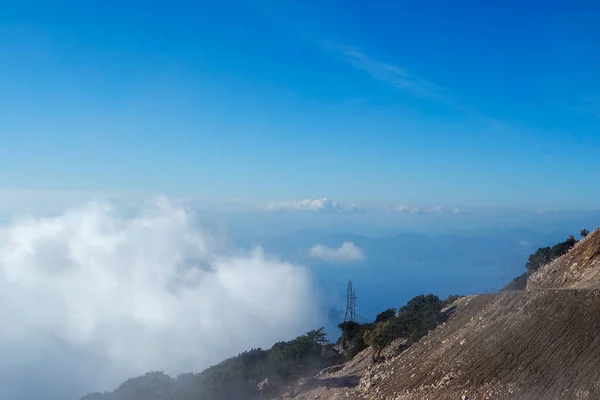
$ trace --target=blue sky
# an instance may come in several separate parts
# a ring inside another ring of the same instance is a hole
[[[595,209],[600,187],[595,182],[600,174],[600,50],[596,38],[600,37],[600,5],[596,2],[433,2],[295,1],[260,1],[256,0],[124,2],[25,1],[5,3],[0,14],[0,171],[1,191],[81,191],[123,193],[151,193],[217,199],[245,199],[254,203],[327,197],[349,204],[408,204],[418,206]]]

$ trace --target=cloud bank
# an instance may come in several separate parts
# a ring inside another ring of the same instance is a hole
[[[439,206],[429,207],[422,207],[412,206],[401,204],[400,204],[389,207],[390,210],[397,213],[408,214],[425,214],[429,215],[444,214],[450,213],[451,214],[460,214],[467,213],[465,209],[454,207],[456,208],[447,209],[443,207]]]
[[[313,258],[329,262],[361,262],[365,260],[365,253],[351,242],[344,242],[339,248],[333,248],[323,245],[314,245],[309,251],[309,255]]]
[[[268,203],[265,207],[266,211],[289,211],[310,212],[333,213],[360,213],[365,211],[365,209],[354,204],[345,205],[328,198],[322,198],[320,199],[309,199],[290,201],[280,201]]]
[[[51,218],[29,218],[0,227],[0,317],[4,323],[0,335],[0,386],[6,398],[33,399],[75,398],[89,391],[111,389],[125,379],[152,370],[162,370],[171,374],[200,370],[225,358],[252,347],[270,347],[274,342],[292,337],[318,325],[318,314],[310,276],[307,269],[267,256],[260,247],[245,253],[230,245],[225,236],[216,230],[198,225],[194,213],[165,199],[157,199],[125,213],[108,203],[92,203]]]

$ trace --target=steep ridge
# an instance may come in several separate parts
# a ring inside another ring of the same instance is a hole
[[[296,394],[284,397],[299,400],[338,399],[453,400],[465,398],[470,399],[529,400],[580,399],[596,399],[600,398],[600,303],[600,289],[569,289],[523,292],[504,292],[499,294],[470,296],[457,301],[451,318],[409,349],[382,362],[371,364],[372,349],[367,349],[342,369],[316,376],[312,385],[307,385]],[[361,376],[356,387],[347,378]],[[348,382],[341,385],[331,385],[330,382]],[[393,345],[387,351],[393,353]]]
[[[404,353],[384,363],[374,365],[361,379],[359,392],[367,398],[388,399],[459,399],[464,395],[471,399],[521,399],[528,400],[573,399],[600,399],[600,334],[600,291],[571,289],[505,293],[474,296],[459,300],[454,317]]]
[[[458,300],[453,317],[407,351],[384,363],[372,367],[361,379],[359,391],[368,398],[419,399],[456,399],[463,398],[544,400],[557,399],[599,399],[600,395],[600,286],[600,228],[581,240],[567,253],[537,271],[529,278],[526,291],[474,296]]]
[[[600,287],[600,227],[581,240],[566,254],[553,261],[541,268],[529,277],[527,284],[527,290],[535,290],[553,288],[596,288]]]
[[[382,362],[367,365],[363,370],[353,372],[362,376],[357,387],[333,388],[309,388],[295,398],[303,400],[346,398],[353,399],[435,400],[455,399],[540,400],[569,399],[600,399],[600,247],[600,228],[578,242],[568,253],[540,269],[530,277],[526,291],[512,291],[461,298],[455,303],[451,318],[409,349]],[[345,367],[326,378],[345,377]]]

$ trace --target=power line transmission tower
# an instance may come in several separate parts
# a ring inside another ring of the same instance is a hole
[[[351,280],[349,280],[346,298],[347,300],[346,310],[345,315],[344,322],[353,321],[351,322],[356,322],[356,297],[353,286]]]

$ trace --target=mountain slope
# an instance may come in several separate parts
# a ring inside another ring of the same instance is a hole
[[[385,363],[376,365],[364,375],[359,388],[361,393],[369,398],[423,399],[459,399],[463,394],[471,398],[546,400],[544,399],[600,399],[600,370],[597,363],[600,358],[600,297],[600,291],[571,289],[505,293],[475,296],[459,300],[454,317],[401,355]]]
[[[526,291],[512,291],[461,298],[455,303],[451,318],[413,346],[398,355],[368,366],[361,371],[361,378],[357,387],[310,389],[298,396],[297,400],[310,400],[336,398],[413,400],[475,399],[520,400],[590,399],[600,398],[600,302],[600,228],[580,241],[565,254],[539,270],[530,277]],[[337,380],[345,377],[343,368],[338,373]]]
[[[451,319],[404,352],[375,364],[371,362],[372,349],[367,349],[338,371],[322,374],[316,377],[315,382],[290,399],[301,400],[334,399],[455,400],[467,395],[467,399],[528,400],[585,399],[600,399],[600,370],[597,365],[600,355],[600,290],[580,289],[504,292],[499,294],[471,296],[457,300]],[[357,387],[351,380],[360,377]],[[394,353],[394,346],[389,346],[388,353]]]
[[[581,240],[566,254],[553,261],[541,268],[529,277],[527,284],[527,290],[534,290],[552,288],[596,288],[600,287],[600,227]]]
[[[457,399],[464,395],[471,398],[545,400],[549,399],[600,399],[599,366],[600,353],[600,228],[596,230],[576,244],[565,254],[538,270],[529,278],[526,291],[504,292],[499,294],[472,296],[458,300],[453,318],[408,350],[393,359],[372,367],[362,378],[359,391],[368,398],[423,399]]]

